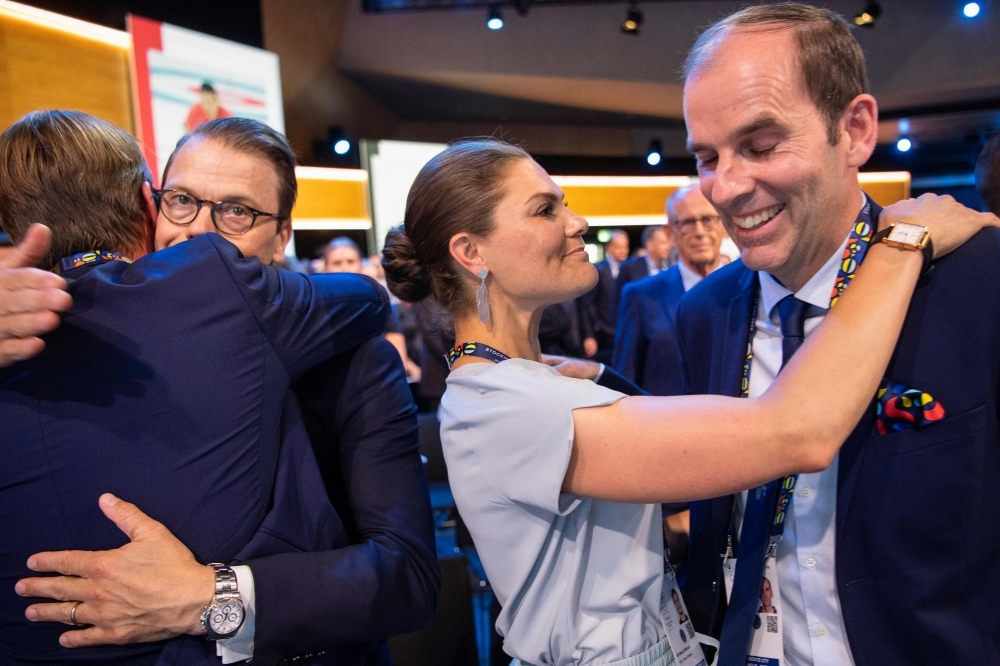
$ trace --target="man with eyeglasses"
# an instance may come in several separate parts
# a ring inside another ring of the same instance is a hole
[[[385,637],[419,628],[432,614],[440,581],[429,502],[419,454],[415,410],[397,354],[385,340],[376,337],[319,365],[294,385],[303,402],[304,421],[291,394],[271,409],[282,414],[282,451],[296,451],[295,468],[275,480],[275,504],[233,568],[247,619],[232,638],[218,643],[224,664],[252,657],[255,663],[270,664],[310,652],[313,664],[386,664],[389,660]],[[296,191],[293,154],[284,137],[259,123],[241,118],[211,121],[183,139],[167,164],[163,188],[156,191],[156,249],[179,246],[186,241],[205,244],[207,232],[217,232],[247,257],[256,257],[264,266],[280,260],[291,233],[290,214]],[[82,600],[84,604],[34,603],[27,612],[36,622],[93,623],[95,627],[67,632],[62,638],[66,646],[145,642],[177,635],[190,614],[175,603],[196,581],[174,569],[175,554],[188,549],[159,523],[141,513],[142,502],[128,506],[131,522],[147,535],[140,550],[133,545],[100,553],[70,552],[35,555],[33,570],[72,575],[21,580],[17,592],[23,596]],[[198,664],[202,650],[183,637],[167,643],[161,662]],[[224,295],[206,292],[196,281],[188,286],[208,310]],[[68,654],[83,660],[102,654],[87,650]],[[178,341],[179,364],[192,340]],[[300,454],[304,442],[307,455],[319,457],[320,468]],[[336,510],[323,515],[319,500]],[[67,620],[65,605],[77,612]],[[243,351],[236,345],[231,353],[238,358]],[[316,446],[311,453],[306,432]]]
[[[680,297],[722,264],[720,250],[723,234],[720,219],[714,207],[704,196],[697,185],[688,185],[677,190],[667,199],[666,210],[668,222],[666,232],[670,233],[679,252],[678,262],[672,267],[655,275],[624,285],[620,299],[612,364],[614,369],[653,395],[678,395],[683,393],[681,365],[674,323]]]

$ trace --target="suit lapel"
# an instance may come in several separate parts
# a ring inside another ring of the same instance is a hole
[[[683,281],[680,276],[679,270],[676,266],[667,270],[663,275],[663,288],[660,292],[660,299],[667,321],[673,328],[679,301],[684,292]]]
[[[722,359],[718,365],[713,364],[714,374],[711,380],[710,393],[738,397],[741,393],[742,376],[749,340],[749,325],[757,295],[756,272],[747,269],[739,279],[739,293],[730,300],[726,317],[725,330],[722,337],[724,341]]]
[[[854,490],[863,460],[864,449],[873,432],[875,417],[875,395],[863,416],[841,449],[839,458],[837,484],[836,533],[837,548],[840,548],[840,540],[849,510],[851,498]],[[872,207],[872,221],[877,225],[882,209],[874,200],[868,197]]]

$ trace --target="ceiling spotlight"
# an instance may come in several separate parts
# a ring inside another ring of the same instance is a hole
[[[662,145],[660,140],[652,140],[650,143],[646,158],[647,164],[654,167],[660,164],[662,160]]]
[[[501,30],[504,26],[504,21],[501,14],[500,8],[496,6],[489,8],[487,23],[487,27],[491,30]]]
[[[963,6],[963,15],[968,18],[973,18],[979,15],[981,10],[979,3],[975,2],[969,2]]]
[[[347,154],[350,150],[351,146],[350,141],[344,138],[342,138],[335,141],[333,147],[334,152],[338,155],[343,155]]]
[[[881,13],[881,6],[876,2],[873,1],[868,3],[863,11],[854,17],[854,22],[856,26],[873,28],[875,23]]]
[[[637,36],[639,33],[639,28],[643,21],[643,13],[637,9],[634,2],[630,7],[625,20],[621,27],[623,33]]]
[[[913,146],[912,141],[908,137],[902,136],[904,137],[899,138],[896,144],[897,150],[904,153],[909,151]]]

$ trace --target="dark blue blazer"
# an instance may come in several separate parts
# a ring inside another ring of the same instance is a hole
[[[594,265],[598,273],[598,284],[589,292],[582,296],[578,300],[587,320],[585,328],[590,330],[600,346],[604,348],[610,348],[613,344],[615,332],[619,293],[618,281],[612,274],[608,260],[604,260]]]
[[[857,666],[881,666],[887,664],[993,664],[1000,663],[1000,425],[1000,231],[984,230],[956,251],[940,260],[916,288],[899,342],[885,375],[889,379],[930,393],[947,411],[941,422],[879,436],[875,431],[875,401],[842,447],[839,460],[836,518],[836,582],[850,646]],[[680,301],[678,329],[690,393],[739,396],[756,275],[737,262],[712,274]],[[731,511],[731,497],[693,503],[686,598],[696,629],[718,636],[725,605],[721,563]],[[842,350],[844,364],[865,352],[864,348]]]
[[[679,267],[676,265],[665,271],[627,284],[621,294],[612,364],[615,370],[653,395],[679,395],[683,393],[683,383],[680,353],[677,341],[675,320],[678,303],[685,292]]]
[[[639,280],[649,276],[649,265],[645,257],[635,257],[623,263],[620,269],[617,281],[618,289],[620,293],[624,286],[633,281]]]
[[[30,602],[13,594],[15,580],[32,575],[24,564],[28,556],[39,551],[72,549],[103,550],[124,546],[128,539],[98,510],[98,495],[112,491],[163,523],[203,562],[231,562],[254,540],[273,507],[284,397],[292,380],[312,366],[382,332],[389,307],[386,294],[375,282],[357,276],[333,275],[311,279],[242,258],[234,246],[216,234],[208,234],[128,264],[116,261],[66,272],[74,304],[37,358],[0,370],[0,460],[0,637],[0,662],[154,663],[164,644],[65,650],[56,641],[64,625],[28,623],[23,611]]]
[[[336,526],[332,548],[321,544],[248,562],[254,575],[257,608],[254,663],[268,663],[303,654],[327,652],[312,663],[347,665],[391,665],[385,638],[418,629],[433,617],[440,581],[430,500],[420,454],[416,409],[399,354],[389,342],[377,337],[312,369],[292,386],[301,403],[305,423],[329,498],[336,510]]]

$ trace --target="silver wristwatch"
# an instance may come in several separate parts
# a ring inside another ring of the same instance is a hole
[[[204,608],[201,619],[201,624],[206,633],[206,638],[210,640],[219,640],[233,637],[242,625],[245,618],[245,609],[239,592],[236,574],[231,567],[217,563],[209,563],[215,572],[216,586],[215,593],[212,603]]]

